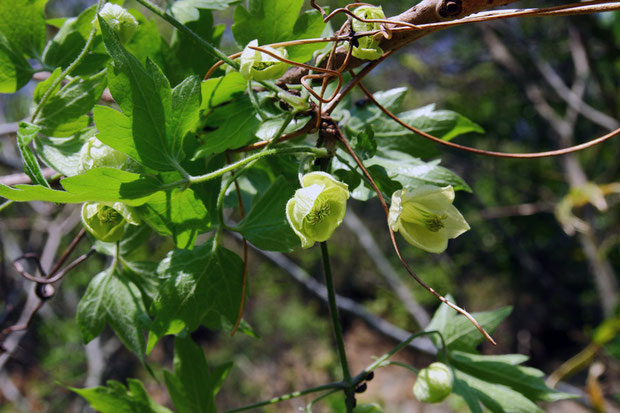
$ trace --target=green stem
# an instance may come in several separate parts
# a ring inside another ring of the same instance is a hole
[[[315,155],[317,157],[325,157],[329,156],[329,152],[323,148],[303,147],[289,147],[291,148],[268,149],[255,154],[251,155],[236,162],[220,169],[204,175],[190,177],[190,183],[193,184],[204,182],[217,177],[240,167],[258,160],[264,157],[274,155],[279,155],[294,154],[307,153]]]
[[[323,399],[337,392],[341,391],[341,389],[334,389],[330,391],[323,394],[319,396],[308,404],[305,409],[307,413],[311,413],[314,405]]]
[[[419,370],[405,363],[394,361],[389,361],[385,364],[389,366],[392,365],[402,367],[406,369],[411,371],[416,374],[419,374]]]
[[[339,383],[332,383],[308,389],[287,394],[268,400],[249,405],[234,409],[225,411],[224,413],[232,413],[245,411],[253,409],[260,407],[278,403],[284,401],[325,390],[337,389],[341,389],[343,387],[343,383],[337,382]]]
[[[336,339],[337,347],[338,352],[343,375],[343,380],[346,385],[344,389],[346,398],[345,403],[346,403],[347,413],[352,413],[354,406],[354,388],[351,381],[351,375],[347,361],[342,328],[340,323],[338,309],[335,296],[335,291],[328,250],[326,241],[320,243],[325,276],[325,282],[328,294],[328,301],[329,311],[331,318],[333,331]]]
[[[7,208],[15,202],[16,201],[10,200],[8,200],[1,205],[0,206],[0,212]]]
[[[237,70],[239,69],[239,63],[233,60],[205,40],[189,28],[164,11],[157,6],[153,4],[148,0],[136,0],[141,4],[148,9],[169,23],[180,31],[186,34],[194,40],[195,42],[209,53],[218,59],[223,61]]]
[[[190,176],[186,179],[165,184],[161,188],[162,190],[174,188],[184,185],[201,183],[218,177],[239,167],[250,164],[266,156],[277,155],[298,154],[307,153],[315,156],[316,157],[325,157],[329,156],[329,152],[325,148],[302,147],[286,147],[288,148],[271,149],[265,150],[242,159],[232,164],[226,166],[215,171],[199,176]]]
[[[82,60],[86,55],[95,37],[97,31],[94,23],[86,42],[80,53],[76,58],[58,77],[47,90],[42,97],[32,116],[31,121],[34,123],[43,106],[56,88],[65,78]],[[98,14],[105,0],[98,0],[96,9]]]

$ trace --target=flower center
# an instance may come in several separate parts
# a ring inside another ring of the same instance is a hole
[[[106,206],[100,209],[97,215],[100,221],[105,224],[111,224],[115,225],[121,222],[122,217],[117,211],[110,207]]]
[[[278,62],[268,61],[258,61],[260,62],[256,62],[252,65],[252,69],[259,71],[261,71],[265,70],[270,67],[276,64]]]
[[[415,207],[416,211],[418,214],[418,222],[425,226],[429,231],[433,232],[437,232],[445,227],[443,221],[449,217],[446,214],[438,215],[421,208]]]
[[[312,209],[310,213],[307,214],[305,218],[309,224],[313,225],[317,224],[321,222],[329,215],[330,210],[329,201],[324,201],[317,207]]]

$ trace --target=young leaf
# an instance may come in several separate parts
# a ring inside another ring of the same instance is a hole
[[[144,304],[141,293],[137,286],[116,272],[112,267],[96,275],[91,281],[77,308],[77,320],[85,343],[89,342],[101,333],[106,323],[111,326],[125,346],[136,354],[144,364],[144,354],[146,346],[145,336],[143,330],[149,321]]]
[[[366,160],[372,158],[376,153],[377,148],[377,144],[374,133],[374,130],[371,124],[368,124],[363,131],[358,134],[351,140],[351,144],[353,148],[356,153],[362,160]]]
[[[42,107],[36,123],[40,126],[43,133],[49,136],[63,137],[70,136],[89,125],[90,121],[89,117],[84,115],[90,111],[100,98],[106,85],[106,72],[102,71],[101,73],[84,79],[74,78],[57,93],[53,94],[45,103]],[[71,123],[77,130],[68,129],[64,126]]]
[[[320,37],[325,25],[320,14],[316,9],[305,12],[299,17],[299,13],[303,4],[303,0],[290,0],[286,1],[272,0],[250,0],[249,11],[240,5],[235,10],[232,31],[235,39],[239,46],[243,47],[256,38],[259,45],[264,45],[277,42],[310,38]],[[289,55],[290,60],[307,61],[312,55],[313,51],[322,48],[321,44],[290,48]]]
[[[291,251],[300,245],[299,239],[290,227],[286,218],[285,212],[285,208],[288,201],[294,194],[297,187],[283,177],[279,177],[269,188],[266,192],[258,196],[258,200],[254,201],[252,209],[238,227],[239,232],[253,244],[259,248],[264,250],[275,251]]]
[[[0,1],[0,32],[14,48],[16,52],[28,58],[39,58],[46,40],[46,33],[44,12],[44,8],[47,0],[22,0],[18,1]]]
[[[144,386],[139,380],[127,378],[128,390],[119,381],[109,380],[106,387],[103,386],[83,389],[71,388],[70,389],[84,398],[88,401],[93,409],[99,412],[104,413],[172,413],[170,410],[154,402],[148,395]]]
[[[20,202],[35,201],[43,201],[61,203],[106,202],[122,202],[131,206],[136,206],[145,203],[153,194],[159,190],[161,184],[155,179],[151,177],[127,172],[112,168],[97,168],[86,171],[84,174],[73,176],[60,181],[66,191],[54,190],[38,185],[18,185],[11,187],[0,184],[0,196],[9,199]]]
[[[30,178],[32,182],[47,188],[50,188],[49,184],[43,175],[36,157],[31,149],[29,145],[36,137],[40,129],[38,126],[27,122],[19,122],[17,134],[17,141],[19,150],[23,161],[24,171]]]
[[[241,288],[243,268],[243,262],[238,255],[222,247],[213,248],[213,239],[192,250],[174,250],[161,262],[158,273],[167,279],[162,285],[151,309],[155,316],[150,331],[147,352],[150,352],[158,340],[165,335],[180,333],[185,327],[190,332],[196,329],[209,311],[215,311],[234,323],[238,312],[241,299]]]
[[[0,93],[13,93],[25,86],[31,79],[34,72],[31,66],[19,52],[16,52],[7,39],[3,35],[0,31]],[[3,4],[8,4],[8,1]]]
[[[172,236],[177,248],[186,249],[191,249],[198,234],[207,231],[210,225],[210,216],[204,205],[196,196],[193,190],[189,189],[161,192],[157,193],[146,203],[137,209],[144,221],[161,234]]]

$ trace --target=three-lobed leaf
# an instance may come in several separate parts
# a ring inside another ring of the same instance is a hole
[[[101,133],[100,140],[112,147],[127,154],[143,165],[158,171],[180,170],[179,162],[183,159],[183,139],[197,119],[200,102],[200,88],[196,77],[190,77],[172,91],[170,84],[157,65],[147,58],[145,67],[130,53],[125,49],[112,29],[100,18],[100,24],[105,45],[114,62],[108,70],[108,79],[110,91],[124,113],[112,114],[109,109],[99,109],[95,111],[95,122]]]

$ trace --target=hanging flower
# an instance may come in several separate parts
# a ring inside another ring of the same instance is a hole
[[[443,363],[439,362],[434,362],[419,372],[418,377],[413,387],[413,393],[418,400],[425,403],[437,403],[443,401],[452,391],[454,378],[451,369]]]
[[[426,185],[410,191],[404,188],[393,193],[388,222],[393,231],[400,232],[409,243],[428,252],[441,253],[447,248],[448,239],[453,239],[470,229],[468,224],[458,210],[452,205],[455,195],[452,186],[441,187]]]
[[[137,30],[139,24],[135,18],[126,9],[119,5],[110,3],[106,3],[99,14],[110,26],[118,36],[121,43],[125,44],[131,40]],[[95,20],[96,29],[100,29],[98,20]]]
[[[272,56],[249,47],[258,47],[258,40],[252,40],[245,48],[242,53],[240,59],[240,72],[246,80],[254,80],[259,81],[280,78],[288,68],[288,64],[283,62]],[[287,58],[288,54],[284,48],[280,48],[276,49],[268,46],[261,47],[283,58]]]
[[[118,202],[112,203],[100,202],[98,203],[84,203],[82,209],[82,222],[86,230],[96,238],[104,242],[114,242],[118,241],[122,238],[126,223],[134,225],[140,225],[140,220],[136,213],[129,207],[122,203]]]
[[[384,52],[379,46],[379,41],[375,40],[373,36],[365,36],[357,39],[358,45],[353,47],[352,55],[360,59],[371,60],[375,60],[382,56]],[[361,6],[354,10],[353,14],[358,17],[366,20],[375,19],[385,19],[385,15],[381,7],[371,6]],[[353,31],[357,33],[374,31],[382,29],[380,23],[367,22],[369,23],[353,19],[352,24]]]
[[[322,242],[330,238],[334,231],[343,221],[346,210],[346,202],[350,195],[347,185],[337,180],[327,173],[321,172],[310,172],[301,178],[302,188],[296,191],[293,197],[288,202],[286,208],[286,214],[289,224],[301,240],[302,248],[309,248],[316,242]]]

